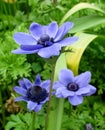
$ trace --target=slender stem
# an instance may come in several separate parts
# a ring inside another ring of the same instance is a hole
[[[48,117],[50,109],[51,99],[52,92],[52,88],[54,80],[54,76],[55,68],[55,64],[52,65],[52,70],[51,81],[50,86],[49,99],[47,111],[45,123],[45,130],[47,130],[47,123],[49,119],[48,118],[50,117]]]
[[[56,5],[57,1],[58,0],[53,0],[53,4]]]
[[[36,113],[34,112],[30,113],[32,114],[32,118],[29,130],[35,130],[35,119]]]

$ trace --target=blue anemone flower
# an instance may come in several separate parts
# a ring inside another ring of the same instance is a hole
[[[81,104],[83,101],[83,96],[89,96],[96,92],[96,88],[93,86],[89,84],[89,83],[91,79],[91,73],[88,71],[85,72],[75,77],[74,76],[72,71],[68,69],[62,69],[59,74],[59,81],[56,81],[53,87],[56,91],[55,92],[56,97],[61,98],[68,98],[68,100],[71,104],[75,106]]]
[[[33,84],[26,78],[22,78],[24,79],[19,81],[19,86],[15,86],[14,89],[17,93],[21,95],[22,96],[20,96],[16,98],[15,97],[15,101],[23,101],[27,102],[27,107],[30,111],[34,110],[32,111],[38,112],[41,108],[44,103],[49,100],[49,92],[50,84],[50,80],[47,80],[42,82],[39,74],[35,76],[37,77],[36,78],[34,83]]]
[[[74,43],[79,38],[75,37],[71,37],[65,38],[64,37],[73,26],[73,23],[71,22],[67,22],[63,23],[60,27],[58,27],[57,22],[53,22],[48,25],[44,26],[43,26],[37,23],[32,23],[30,26],[29,30],[30,34],[21,32],[14,34],[14,39],[16,42],[16,43],[20,45],[20,48],[17,49],[12,51],[13,53],[18,54],[27,54],[38,53],[38,55],[44,58],[50,58],[52,56],[56,56],[60,54],[61,47],[67,46]]]

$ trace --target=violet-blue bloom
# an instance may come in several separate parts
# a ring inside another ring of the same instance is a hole
[[[52,56],[58,56],[60,53],[61,47],[67,46],[76,42],[78,38],[76,37],[72,37],[64,38],[64,37],[73,26],[73,23],[71,22],[67,22],[63,23],[60,27],[58,27],[57,22],[53,22],[48,25],[44,26],[43,26],[37,23],[32,23],[30,26],[29,30],[30,34],[21,32],[14,34],[14,39],[16,42],[16,43],[20,45],[20,48],[17,49],[12,51],[13,53],[18,54],[27,54],[38,53],[38,55],[44,58],[50,58]]]
[[[62,69],[59,74],[59,81],[56,81],[53,87],[56,91],[55,92],[56,97],[61,98],[68,98],[68,100],[71,104],[75,106],[81,104],[83,101],[83,96],[89,96],[96,92],[96,88],[93,86],[89,84],[89,83],[91,79],[91,73],[88,71],[81,74],[75,77],[74,76],[72,71],[68,69]]]
[[[47,80],[42,82],[39,73],[36,77],[35,82],[33,84],[26,78],[22,78],[24,79],[19,81],[19,86],[15,86],[14,88],[15,92],[16,92],[22,96],[17,97],[15,100],[16,101],[23,101],[27,102],[27,107],[30,111],[34,110],[32,111],[38,112],[41,108],[45,102],[49,100],[49,92],[50,84],[50,80]]]

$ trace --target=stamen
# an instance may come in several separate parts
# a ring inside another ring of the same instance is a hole
[[[27,98],[32,101],[34,102],[38,102],[36,103],[40,104],[40,102],[44,101],[48,96],[48,94],[46,90],[47,89],[42,88],[39,86],[35,86],[33,87],[29,89],[28,88],[27,94]]]
[[[40,44],[44,45],[45,46],[49,46],[53,44],[54,42],[54,40],[51,36],[51,39],[50,36],[46,34],[43,34],[40,38],[37,43]],[[51,42],[52,44],[47,44],[46,45],[46,41],[49,41],[49,43]]]
[[[79,87],[76,83],[72,82],[73,83],[69,83],[67,86],[67,89],[71,91],[76,91],[80,88]]]

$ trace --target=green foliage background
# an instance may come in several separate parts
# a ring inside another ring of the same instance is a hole
[[[13,91],[13,87],[18,84],[18,80],[24,77],[28,77],[29,79],[33,81],[37,73],[41,74],[43,80],[50,78],[51,72],[51,67],[46,61],[41,59],[41,58],[34,54],[30,55],[15,55],[10,52],[18,47],[18,46],[13,39],[13,34],[17,32],[28,32],[28,29],[31,22],[37,22],[41,24],[47,24],[52,21],[56,21],[59,23],[64,15],[65,15],[67,11],[77,4],[81,2],[87,2],[95,5],[99,7],[105,11],[105,0],[77,0],[73,1],[67,0],[57,0],[55,4],[50,0],[17,0],[17,2],[11,3],[7,3],[2,0],[0,0],[1,4],[0,5],[0,60],[0,126],[0,130],[10,130],[14,129],[15,130],[19,130],[23,129],[27,130],[30,124],[31,118],[31,114],[27,110],[17,113],[9,113],[5,107],[6,100],[12,95],[15,96],[15,94]],[[83,72],[88,70],[92,72],[92,79],[91,84],[97,87],[97,93],[93,96],[85,98],[84,103],[80,105],[75,108],[69,105],[67,101],[65,101],[65,106],[63,118],[62,123],[62,130],[85,130],[86,123],[91,123],[94,127],[95,130],[105,130],[105,71],[105,14],[89,9],[85,9],[77,12],[67,19],[69,21],[73,21],[77,30],[82,31],[91,34],[95,34],[99,37],[93,41],[88,47],[84,53],[81,60],[79,69],[79,73]],[[42,110],[36,117],[36,130],[43,130],[44,126],[44,121],[46,110],[46,105]],[[75,31],[71,30],[71,34],[68,35],[73,35]],[[23,106],[25,104],[19,104]],[[84,22],[87,21],[87,24]],[[99,19],[99,23],[97,22]],[[96,19],[96,24],[95,22]],[[80,26],[80,30],[79,29]]]

